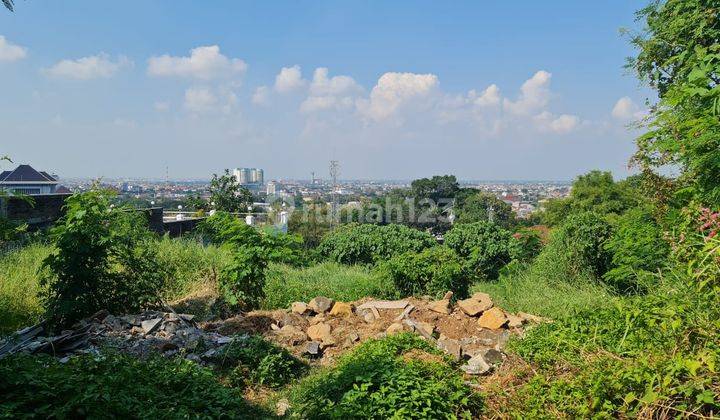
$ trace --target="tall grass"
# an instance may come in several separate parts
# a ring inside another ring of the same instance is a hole
[[[40,290],[39,281],[39,272],[43,260],[53,251],[49,245],[34,244],[0,257],[0,334],[8,333],[28,325],[39,321],[43,311],[38,294]]]
[[[326,262],[306,268],[295,268],[285,265],[271,264],[268,271],[265,288],[266,297],[262,303],[262,309],[287,308],[292,302],[299,301],[307,302],[317,296],[324,296],[341,301],[353,301],[366,296],[380,298],[391,298],[396,296],[395,288],[391,281],[382,277],[365,267],[357,266],[348,266],[330,262]]]

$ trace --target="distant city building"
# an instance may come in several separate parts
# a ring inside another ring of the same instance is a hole
[[[12,194],[36,195],[43,194],[51,194],[56,193],[58,186],[58,180],[56,176],[53,176],[43,171],[37,171],[29,165],[20,165],[13,170],[0,173],[0,190]],[[67,188],[61,187],[64,192]]]
[[[267,185],[267,187],[266,191],[267,195],[272,195],[276,194],[276,184],[274,181],[270,181]]]
[[[233,175],[238,183],[238,184],[242,185],[255,184],[260,185],[264,184],[264,173],[263,169],[255,168],[235,168],[233,171]]]

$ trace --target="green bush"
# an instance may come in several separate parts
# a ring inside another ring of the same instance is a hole
[[[510,262],[517,249],[516,240],[512,237],[512,233],[491,222],[483,221],[473,223],[455,225],[444,237],[446,245],[457,253],[461,258],[465,259],[468,272],[481,279],[493,280],[497,278],[501,268]]]
[[[662,231],[655,221],[649,208],[638,207],[627,212],[614,222],[613,233],[604,245],[605,250],[611,254],[611,259],[612,268],[603,275],[605,282],[622,292],[643,291],[649,286],[648,281],[654,277],[650,274],[656,273],[665,264],[670,251],[668,243],[664,240]]]
[[[230,304],[239,306],[246,310],[257,308],[264,297],[265,273],[268,263],[265,249],[257,246],[241,246],[233,250],[233,259],[227,266],[223,267],[219,277],[219,288],[225,300]]]
[[[513,238],[515,238],[515,249],[512,256],[514,260],[517,260],[521,262],[528,262],[533,260],[541,252],[543,245],[541,237],[538,231],[528,228],[522,228],[513,234]]]
[[[428,295],[440,298],[446,291],[453,291],[456,296],[462,298],[467,297],[470,280],[464,268],[462,259],[449,247],[439,246],[424,250],[419,253],[407,253],[392,257],[389,261],[383,264],[381,270],[391,279],[402,296],[413,295],[417,296]]]
[[[347,266],[332,262],[324,262],[305,268],[299,268],[278,264],[270,264],[265,287],[265,297],[261,305],[262,309],[269,309],[288,308],[292,302],[300,301],[307,302],[318,296],[325,296],[340,301],[353,301],[366,297],[372,297],[382,299],[391,299],[397,297],[397,292],[391,280],[363,266]]]
[[[396,255],[408,252],[418,252],[436,245],[436,240],[430,234],[401,225],[393,224],[383,226],[368,224],[349,224],[340,227],[334,231],[325,236],[318,248],[318,252],[321,256],[330,260],[345,264],[372,264],[386,260]]]
[[[42,268],[42,261],[52,252],[52,248],[46,245],[33,244],[0,257],[0,335],[14,331],[31,324],[39,322],[43,314],[42,301],[38,298],[41,290],[37,279],[39,272]],[[41,273],[42,276],[48,273]]]
[[[133,357],[109,353],[102,356],[85,355],[71,358],[67,363],[61,364],[55,358],[44,356],[13,356],[0,360],[0,418],[147,418],[168,419],[205,417],[210,418],[244,417],[256,418],[264,414],[244,401],[240,390],[225,387],[215,378],[210,370],[183,359],[170,360],[157,356],[151,356],[145,360],[139,360]]]
[[[155,259],[154,250],[150,245],[151,234],[145,225],[146,221],[140,214],[111,207],[106,192],[92,191],[68,197],[65,206],[66,214],[51,231],[55,251],[44,260],[43,267],[47,269],[41,280],[42,292],[46,310],[46,318],[53,327],[66,326],[101,309],[119,313],[135,311],[157,304],[163,279],[162,269]]]
[[[262,231],[262,242],[267,252],[268,261],[271,262],[287,264],[293,266],[300,267],[309,264],[309,258],[305,248],[303,237],[297,234],[290,234],[281,232],[273,228]]]
[[[265,340],[260,336],[236,336],[232,342],[224,347],[213,357],[222,371],[229,372],[231,381],[234,385],[243,387],[252,384],[276,388],[282,386],[297,378],[307,370],[307,366],[301,361],[293,356],[285,349]]]
[[[335,367],[303,379],[291,395],[292,414],[305,418],[321,419],[338,418],[469,418],[478,415],[482,405],[480,397],[464,384],[463,377],[440,356],[440,352],[414,334],[404,333],[377,340],[368,340],[341,358]],[[413,360],[411,350],[435,355],[436,361]]]

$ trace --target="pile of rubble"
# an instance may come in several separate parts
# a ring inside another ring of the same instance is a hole
[[[337,302],[325,297],[317,297],[308,302],[294,302],[288,310],[268,311],[255,311],[242,316],[215,323],[207,324],[206,328],[228,334],[239,333],[259,333],[289,349],[297,355],[317,359],[322,363],[330,363],[336,355],[343,353],[358,342],[404,331],[411,331],[420,335],[457,360],[467,360],[462,369],[469,374],[484,374],[503,361],[505,357],[503,351],[511,333],[520,333],[524,324],[542,322],[542,318],[525,313],[511,314],[494,305],[489,295],[477,292],[470,298],[452,303],[452,292],[448,292],[443,299],[435,301],[411,298],[394,301],[386,301],[365,299],[355,302]]]
[[[208,332],[198,327],[191,315],[168,312],[147,311],[137,315],[114,316],[105,311],[100,312],[76,324],[73,329],[63,331],[56,335],[48,335],[45,327],[41,324],[26,328],[0,342],[0,358],[19,352],[31,354],[46,353],[54,355],[65,361],[71,354],[98,353],[100,347],[106,346],[143,357],[152,352],[158,352],[168,357],[180,354],[186,358],[198,362],[208,360],[223,346],[231,342],[233,338],[221,335],[216,332]]]

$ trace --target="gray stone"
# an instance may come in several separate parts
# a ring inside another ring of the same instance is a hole
[[[500,351],[493,349],[488,349],[481,354],[486,363],[493,366],[498,366],[502,364],[503,360],[503,355]]]
[[[312,356],[316,356],[320,354],[320,342],[314,341],[308,341],[306,345],[305,351]]]
[[[319,314],[324,313],[328,311],[332,308],[334,301],[328,297],[319,296],[314,298],[309,302],[308,307],[313,311]]]
[[[481,375],[490,372],[492,368],[484,359],[481,355],[477,355],[466,361],[468,362],[459,368],[468,374],[473,375]]]
[[[159,327],[163,319],[161,318],[155,318],[144,321],[142,321],[141,326],[143,330],[146,334],[148,334],[152,332]]]
[[[450,339],[444,336],[437,340],[437,348],[443,351],[452,357],[458,362],[461,358],[461,346],[459,340]]]

